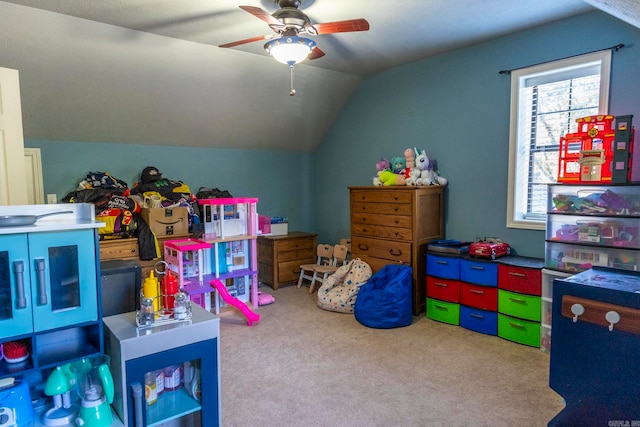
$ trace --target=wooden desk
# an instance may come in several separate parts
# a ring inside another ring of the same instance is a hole
[[[285,235],[265,236],[258,236],[257,241],[258,271],[258,280],[269,285],[276,291],[281,284],[295,282],[299,279],[300,265],[307,263],[315,263],[315,256],[317,241],[317,234],[304,232],[293,231]]]

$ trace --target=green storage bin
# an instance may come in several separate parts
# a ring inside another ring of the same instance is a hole
[[[498,316],[498,336],[504,339],[534,347],[540,347],[540,323],[516,318],[499,313]]]
[[[460,305],[456,303],[446,302],[431,298],[427,298],[427,303],[426,316],[431,319],[442,322],[454,325],[459,325],[460,319]]]
[[[498,292],[498,312],[519,318],[540,322],[541,316],[541,297],[539,296],[522,294],[501,289]]]

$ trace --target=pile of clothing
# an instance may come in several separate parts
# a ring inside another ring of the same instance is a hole
[[[148,165],[141,173],[141,180],[130,189],[126,182],[112,176],[107,172],[90,172],[79,184],[77,189],[64,196],[62,201],[68,203],[94,203],[97,220],[106,223],[106,227],[98,229],[101,240],[117,239],[133,237],[137,237],[141,260],[150,260],[160,257],[156,237],[139,214],[142,208],[149,207],[148,202],[152,196],[161,200],[161,205],[156,207],[173,207],[182,206],[187,207],[189,214],[189,224],[199,223],[196,199],[191,193],[189,187],[181,181],[172,180],[164,178],[157,168]]]

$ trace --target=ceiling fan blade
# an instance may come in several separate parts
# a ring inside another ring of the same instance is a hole
[[[242,9],[260,19],[270,25],[282,26],[282,22],[277,19],[263,9],[258,7],[248,6],[238,6]]]
[[[311,60],[319,58],[325,55],[325,52],[324,52],[319,48],[316,46],[311,52],[308,56],[307,59]]]
[[[370,27],[368,22],[364,19],[353,19],[349,20],[325,23],[317,24],[312,25],[316,30],[318,35],[344,32],[367,31]]]
[[[218,46],[221,48],[229,48],[241,45],[258,41],[263,40],[267,40],[273,38],[273,36],[271,35],[261,35],[263,36],[258,36],[241,40],[228,43]]]

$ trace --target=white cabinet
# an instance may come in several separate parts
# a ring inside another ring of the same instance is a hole
[[[552,288],[554,279],[569,276],[589,269],[594,266],[609,267],[634,271],[640,271],[640,185],[551,184],[548,189],[548,200],[545,254],[545,267],[543,271],[541,348],[549,351],[551,340],[551,322]]]

